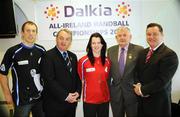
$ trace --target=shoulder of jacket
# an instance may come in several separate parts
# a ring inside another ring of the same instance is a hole
[[[136,48],[143,49],[145,48],[143,46],[131,43],[130,44],[130,45]]]
[[[15,53],[21,49],[22,49],[22,48],[21,44],[16,44],[18,45],[15,45],[11,47],[7,50],[7,52],[14,53]]]
[[[113,45],[115,46],[111,46],[108,50],[110,51],[118,48],[119,45]]]
[[[83,61],[87,59],[88,59],[87,55],[86,55],[82,57],[78,60],[82,62]]]

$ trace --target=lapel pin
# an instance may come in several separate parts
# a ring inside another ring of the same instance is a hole
[[[131,59],[132,59],[132,54],[129,54],[128,58]]]

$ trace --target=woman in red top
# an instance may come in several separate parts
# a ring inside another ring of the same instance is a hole
[[[110,61],[106,56],[106,43],[101,34],[97,33],[93,33],[90,37],[86,50],[87,51],[87,55],[82,57],[79,61],[78,66],[78,72],[82,81],[83,85],[83,103],[84,117],[108,117],[109,115],[109,103],[110,97],[107,80],[108,78],[110,67]]]

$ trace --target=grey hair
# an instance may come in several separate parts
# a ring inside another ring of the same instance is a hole
[[[63,31],[71,35],[71,40],[72,38],[72,31],[70,31],[70,30],[66,28],[63,28],[59,30],[56,36],[56,39],[58,37],[59,33]]]
[[[129,31],[130,32],[131,32],[129,28],[125,26],[120,26],[122,27],[118,27],[115,31],[115,34],[117,34],[117,32],[121,31],[119,30],[124,30],[125,29]]]

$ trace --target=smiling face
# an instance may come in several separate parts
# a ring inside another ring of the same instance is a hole
[[[120,47],[124,47],[129,44],[130,40],[131,42],[131,37],[132,37],[130,32],[128,28],[126,27],[120,27],[122,28],[118,28],[116,32],[116,39],[118,43],[120,46]]]
[[[163,40],[163,36],[162,32],[160,32],[159,28],[156,26],[152,27],[147,28],[146,33],[146,38],[147,42],[152,49],[158,46]]]
[[[100,55],[101,51],[101,50],[103,46],[101,43],[101,41],[100,37],[92,37],[91,44],[91,46],[93,54],[97,54]]]
[[[71,34],[65,31],[60,31],[57,36],[56,38],[56,42],[57,46],[61,51],[65,51],[69,49],[68,48],[70,47],[72,41],[72,37]]]
[[[35,25],[31,24],[29,24],[27,23],[24,27],[21,33],[23,42],[24,43],[27,45],[31,45],[35,43],[37,36],[37,27]]]

